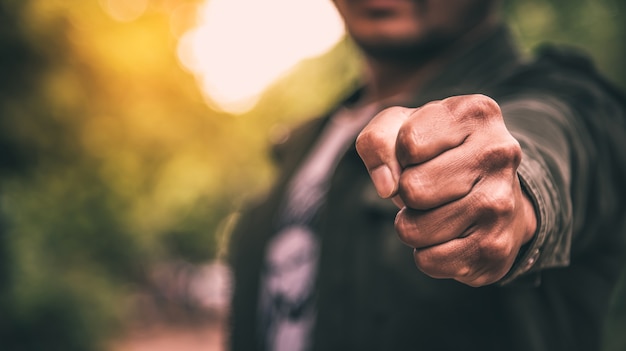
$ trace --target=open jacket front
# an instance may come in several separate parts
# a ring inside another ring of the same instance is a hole
[[[378,199],[365,167],[352,146],[343,157],[334,173],[326,200],[313,224],[322,241],[316,296],[317,318],[313,346],[317,350],[598,350],[601,330],[612,290],[621,267],[625,230],[626,135],[623,103],[620,96],[598,77],[584,57],[547,47],[534,62],[522,62],[505,28],[501,28],[458,58],[406,105],[415,107],[454,95],[480,93],[490,96],[500,104],[508,128],[521,144],[524,153],[519,175],[537,210],[538,230],[532,242],[524,248],[511,271],[500,283],[475,289],[452,280],[437,280],[424,275],[416,268],[409,248],[398,241],[393,225],[397,208],[387,200]],[[294,131],[284,145],[276,145],[276,158],[281,171],[276,186],[267,198],[246,210],[230,240],[230,257],[235,276],[235,291],[232,303],[231,351],[249,351],[261,349],[258,332],[258,290],[265,245],[274,232],[275,216],[285,190],[285,185],[327,122],[327,117],[310,121]]]

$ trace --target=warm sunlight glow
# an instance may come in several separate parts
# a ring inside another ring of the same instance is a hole
[[[178,54],[181,63],[196,75],[209,103],[215,107],[231,113],[242,113],[253,107],[263,90],[302,59],[319,55],[330,49],[344,34],[343,25],[331,1],[325,0],[209,0],[200,8],[198,26],[182,36],[179,43]]]
[[[115,19],[122,22],[127,22],[135,20],[143,14],[147,8],[148,4],[148,0],[100,0],[101,6]]]

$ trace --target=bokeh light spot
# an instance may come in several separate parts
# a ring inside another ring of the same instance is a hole
[[[253,107],[254,103],[265,89],[302,59],[317,56],[327,51],[341,39],[344,33],[344,27],[331,1],[309,0],[210,0],[200,7],[198,26],[184,34],[179,41],[178,57],[184,67],[195,74],[210,103],[219,109],[233,113],[242,113]]]
[[[103,9],[113,18],[118,21],[123,22],[128,22],[133,21],[140,17],[146,10],[148,5],[148,0],[100,0],[100,4]]]

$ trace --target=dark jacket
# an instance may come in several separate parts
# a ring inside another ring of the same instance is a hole
[[[501,29],[462,55],[409,103],[414,106],[453,95],[483,93],[500,103],[509,130],[520,141],[524,154],[519,175],[537,210],[539,228],[532,242],[524,247],[511,271],[500,283],[475,289],[452,280],[434,280],[416,269],[410,249],[399,242],[392,225],[397,210],[393,204],[378,198],[363,164],[353,147],[342,158],[333,176],[327,198],[314,224],[322,243],[317,290],[317,322],[314,334],[314,350],[598,350],[604,317],[622,262],[625,232],[626,131],[622,96],[598,76],[585,58],[577,54],[548,48],[541,51],[538,59],[528,63],[521,61],[505,30]],[[326,123],[327,117],[309,122],[293,132],[285,144],[277,146],[276,155],[281,170],[277,184],[268,197],[246,211],[231,238],[230,256],[235,278],[235,292],[232,302],[231,351],[250,351],[258,349],[257,320],[257,294],[265,244],[273,232],[276,211],[285,191],[284,186]]]

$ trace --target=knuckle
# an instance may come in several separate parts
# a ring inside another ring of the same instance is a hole
[[[496,281],[490,276],[482,275],[478,277],[473,279],[469,279],[464,281],[460,281],[465,284],[475,288],[481,287],[492,283]]]
[[[400,241],[410,246],[411,246],[413,229],[407,217],[406,213],[406,209],[401,209],[396,216],[394,224],[395,229]]]
[[[472,118],[480,120],[485,120],[502,115],[499,105],[494,100],[487,96],[480,94],[459,97],[455,97],[444,100],[444,102],[455,115],[465,118]]]
[[[421,246],[421,242],[419,238],[423,235],[422,230],[417,224],[417,220],[408,212],[412,211],[405,208],[401,209],[396,216],[394,224],[395,229],[398,236],[399,240],[408,246],[415,248]]]
[[[480,197],[481,198],[479,207],[482,214],[481,215],[490,219],[510,216],[514,213],[516,206],[515,199],[507,185],[500,182],[498,185],[490,187],[488,192],[483,192]]]
[[[516,169],[520,164],[522,156],[522,151],[518,142],[512,136],[505,141],[498,143],[494,143],[482,149],[480,160],[481,158],[480,164],[486,165],[491,169],[498,169],[510,167]]]
[[[472,268],[469,265],[465,264],[459,267],[458,267],[456,272],[455,277],[463,279],[466,279],[472,276],[473,272]]]
[[[433,278],[439,279],[446,278],[453,278],[460,281],[463,280],[470,280],[474,274],[473,268],[469,265],[461,261],[455,260],[450,260],[448,256],[444,261],[439,257],[434,255],[428,250],[420,251],[422,250],[416,250],[414,256],[414,260],[417,267],[425,274]]]
[[[400,196],[406,205],[415,209],[428,209],[429,205],[428,204],[433,202],[432,200],[436,195],[434,192],[434,187],[432,182],[432,178],[424,174],[417,169],[413,169],[404,171],[400,177],[398,190]]]
[[[510,241],[503,235],[494,235],[491,239],[483,243],[480,247],[480,253],[481,261],[488,262],[489,265],[495,269],[500,267],[500,263],[508,259],[512,255],[513,251],[513,246]]]
[[[409,164],[417,163],[425,157],[422,154],[421,150],[426,150],[428,147],[428,141],[425,136],[414,123],[407,123],[399,130],[397,138],[396,145],[398,156],[404,166],[411,165]]]
[[[521,162],[522,152],[521,147],[517,140],[511,137],[505,143],[500,146],[500,154],[503,159],[507,160],[511,164],[517,165]]]
[[[441,267],[436,262],[427,250],[425,251],[415,250],[414,255],[414,261],[418,269],[427,275],[433,278],[445,278],[445,275],[441,271]]]
[[[468,116],[472,116],[476,118],[485,119],[492,118],[500,115],[501,113],[499,106],[494,100],[484,95],[472,95],[468,103],[466,113]]]
[[[410,150],[414,150],[416,151],[423,147],[427,146],[427,141],[425,137],[416,124],[417,123],[411,123],[409,122],[402,126],[398,134],[398,144],[402,147],[404,147]]]
[[[378,116],[383,115],[405,115],[407,114],[407,110],[413,110],[408,108],[400,106],[391,106],[384,109],[376,115]]]
[[[355,144],[358,153],[361,154],[368,151],[370,149],[371,145],[375,145],[381,141],[384,137],[383,133],[371,128],[367,128],[360,133],[357,138]]]
[[[513,247],[509,241],[500,236],[497,240],[482,241],[478,246],[478,250],[472,259],[471,270],[467,270],[466,274],[455,275],[455,279],[467,285],[474,287],[478,287],[490,284],[495,282],[502,278],[507,273],[507,264],[514,253]]]

